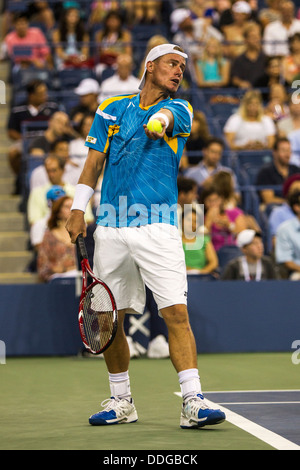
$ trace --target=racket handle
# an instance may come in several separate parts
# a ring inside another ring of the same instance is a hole
[[[81,258],[86,259],[88,259],[88,256],[85,244],[83,235],[81,234],[79,234],[76,240],[76,244],[78,248]]]

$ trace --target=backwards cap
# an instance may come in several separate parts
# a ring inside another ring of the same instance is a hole
[[[139,87],[140,90],[144,87],[147,68],[147,63],[167,54],[176,54],[181,56],[187,59],[188,55],[180,51],[175,49],[175,47],[180,47],[174,44],[164,44],[155,47],[150,50],[146,58],[144,71]]]

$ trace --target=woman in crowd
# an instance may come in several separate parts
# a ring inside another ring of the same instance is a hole
[[[194,61],[195,70],[197,85],[200,87],[204,87],[215,88],[228,86],[230,78],[230,61],[224,57],[222,44],[217,38],[212,37],[207,40],[201,59],[195,58]]]
[[[102,68],[115,66],[118,55],[125,54],[132,56],[132,48],[131,44],[132,38],[130,31],[124,27],[124,23],[123,16],[117,11],[111,10],[106,16],[103,23],[103,28],[95,33],[95,42],[100,45],[98,53],[99,55],[99,63],[104,67]]]
[[[260,91],[256,90],[250,90],[245,93],[238,111],[229,117],[224,127],[224,132],[230,149],[235,150],[256,150],[269,149],[273,147],[276,134],[276,128],[274,122],[270,117],[265,115],[264,110],[263,103]]]
[[[292,86],[294,80],[299,80],[300,76],[300,31],[289,38],[289,42],[290,54],[282,59],[282,63],[283,75],[285,80],[289,86]]]
[[[50,217],[48,221],[48,229],[45,233],[42,243],[39,247],[37,259],[37,269],[39,277],[42,281],[47,282],[57,277],[72,277],[76,275],[77,269],[76,246],[71,243],[69,235],[65,227],[66,222],[70,214],[72,203],[72,199],[67,196],[63,196],[53,203]]]
[[[190,211],[184,213],[182,217],[182,240],[188,274],[212,274],[218,267],[218,258],[209,234],[206,232],[205,227],[200,227],[197,231],[197,213],[195,209],[191,209]]]
[[[269,99],[266,105],[265,110],[265,115],[269,116],[273,120],[275,124],[281,119],[285,117],[289,116],[289,109],[288,100],[289,100],[287,92],[285,88],[281,83],[275,83],[270,86]]]
[[[80,10],[75,7],[71,7],[64,10],[57,28],[53,30],[52,37],[53,43],[55,48],[56,62],[57,67],[60,69],[70,66],[74,66],[78,67],[87,61],[89,54],[89,35],[86,31],[83,22],[80,17]]]
[[[243,211],[237,207],[225,207],[225,200],[219,189],[212,185],[211,185],[203,189],[200,198],[200,202],[204,204],[205,216],[204,223],[207,231],[211,237],[212,243],[216,251],[226,245],[236,245],[236,235],[241,231],[247,228],[247,220]]]

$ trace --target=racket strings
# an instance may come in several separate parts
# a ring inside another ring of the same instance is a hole
[[[106,344],[110,341],[114,330],[115,320],[115,313],[112,307],[111,299],[106,289],[101,284],[97,284],[87,293],[83,308],[83,323],[86,339],[92,351],[97,352],[104,348]]]

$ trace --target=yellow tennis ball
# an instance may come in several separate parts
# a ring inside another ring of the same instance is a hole
[[[147,125],[147,127],[149,131],[154,132],[161,133],[163,128],[161,123],[158,119],[154,119],[150,121],[149,121]]]

